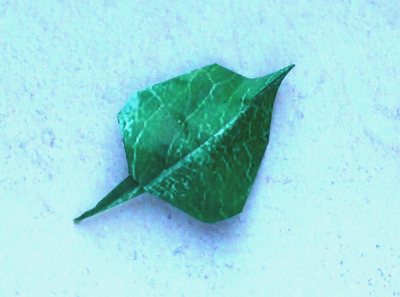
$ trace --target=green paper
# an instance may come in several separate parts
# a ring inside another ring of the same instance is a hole
[[[145,89],[134,94],[118,115],[118,120],[123,136],[123,141],[130,175],[116,187],[93,208],[74,220],[77,222],[131,199],[144,192],[150,193],[204,222],[211,223],[226,219],[241,212],[247,199],[269,140],[269,134],[273,105],[279,86],[286,75],[295,65],[291,65],[269,75],[253,79],[247,78],[216,64],[212,64]]]

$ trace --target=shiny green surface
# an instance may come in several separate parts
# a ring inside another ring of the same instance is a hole
[[[92,209],[76,219],[77,222],[132,198],[143,192],[151,193],[179,208],[202,221],[211,223],[228,218],[241,212],[255,178],[269,138],[269,131],[274,100],[281,81],[294,65],[289,66],[264,77],[249,79],[216,64],[212,64],[135,93],[118,115],[119,122],[123,137],[129,171],[129,176]]]

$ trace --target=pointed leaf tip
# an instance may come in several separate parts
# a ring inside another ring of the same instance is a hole
[[[291,64],[277,71],[280,73],[284,75],[282,76],[286,76],[295,66],[295,64]]]
[[[90,217],[95,215],[115,206],[120,204],[133,198],[143,193],[143,188],[130,176],[128,176],[109,193],[103,199],[99,201],[95,207],[85,212],[80,216],[74,219],[74,223],[78,223],[83,220]]]

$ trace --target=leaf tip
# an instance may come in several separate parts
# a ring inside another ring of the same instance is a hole
[[[286,74],[290,72],[295,66],[295,64],[291,64],[287,66],[280,70],[280,72],[282,72]]]
[[[74,223],[77,224],[86,219],[92,216],[97,213],[92,212],[94,211],[92,210],[94,209],[87,211],[82,214],[78,217],[73,220]]]
[[[80,217],[78,217],[73,220],[74,224],[79,224],[83,219],[81,215]]]
[[[279,70],[272,74],[270,75],[274,76],[274,81],[278,83],[278,86],[286,76],[295,66],[295,64],[291,64]]]

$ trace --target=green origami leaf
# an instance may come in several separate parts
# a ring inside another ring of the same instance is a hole
[[[217,64],[213,64],[155,85],[134,94],[117,116],[122,133],[129,171],[129,176],[114,189],[93,208],[74,220],[77,222],[131,199],[144,192],[153,194],[202,221],[210,223],[228,218],[241,212],[245,204],[268,142],[272,111],[275,97],[281,82],[294,65],[289,66],[264,77],[252,79],[244,77]]]

